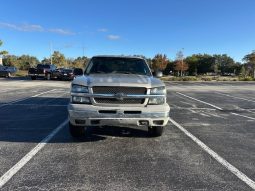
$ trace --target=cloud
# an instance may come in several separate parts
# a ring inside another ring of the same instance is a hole
[[[16,25],[14,24],[2,22],[0,22],[0,27],[2,28],[6,28],[19,31],[28,32],[43,32],[44,30],[44,29],[41,25],[27,24]]]
[[[64,35],[73,35],[77,34],[71,31],[59,28],[54,28],[56,29],[49,29],[46,31],[59,34]]]
[[[101,28],[96,31],[100,32],[108,32],[108,29],[104,28]]]
[[[4,28],[18,31],[27,32],[49,32],[64,35],[75,35],[76,33],[71,31],[59,28],[49,29],[47,29],[41,26],[42,25],[32,24],[11,24],[13,23],[0,22],[0,28]]]
[[[109,35],[106,37],[110,40],[119,40],[120,38],[120,36],[116,35]]]

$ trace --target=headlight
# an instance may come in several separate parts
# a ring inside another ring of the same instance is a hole
[[[78,85],[74,85],[76,84],[72,85],[71,90],[72,93],[89,93],[88,88],[89,87]]]
[[[164,96],[165,97],[160,97],[150,98],[148,104],[151,105],[163,105],[166,101],[166,97]],[[166,90],[164,86],[160,87],[153,88],[150,90],[150,94],[153,95],[166,95]]]
[[[73,96],[72,96],[71,100],[72,98],[72,103],[83,104],[90,104],[90,98],[87,97]]]
[[[150,94],[153,95],[166,95],[166,90],[164,86],[160,87],[153,88],[150,90]]]

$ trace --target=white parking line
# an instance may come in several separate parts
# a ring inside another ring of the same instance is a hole
[[[192,97],[186,95],[178,92],[175,92],[178,94],[193,100],[203,103],[207,105],[211,105],[210,106],[215,108],[221,111],[223,111],[223,109],[219,107],[209,103],[202,101]],[[250,117],[248,116],[242,115],[232,112],[230,113],[233,115],[240,116],[248,119],[255,120],[255,118]]]
[[[31,106],[46,107],[67,107],[68,105],[54,104],[10,104],[8,105],[21,106]]]
[[[238,116],[240,116],[248,119],[255,120],[255,118],[243,115],[231,112],[231,114]]]
[[[197,144],[206,152],[222,165],[226,168],[241,180],[253,189],[255,189],[255,182],[235,167],[232,165],[227,161],[206,145],[196,137],[179,124],[172,119],[170,117],[170,122],[173,124],[187,136],[191,139]]]
[[[212,108],[204,108],[190,107],[180,107],[173,104],[170,104],[171,109],[182,110],[204,110],[208,111],[206,110],[211,111],[216,111],[216,109]]]
[[[8,105],[23,101],[27,100],[31,98],[37,97],[44,94],[57,90],[58,89],[53,89],[51,90],[37,94],[30,97],[28,97],[20,99],[13,101],[10,102],[2,105],[0,105],[0,108],[5,106]]]
[[[68,119],[67,119],[62,123],[46,137],[35,147],[28,153],[17,163],[3,175],[0,178],[0,190],[15,174],[31,160],[41,149],[45,147],[45,146],[60,130],[68,123]]]
[[[217,92],[215,93],[221,95],[222,95],[233,98],[242,100],[255,103],[255,100],[252,100],[244,98],[233,96],[230,95]]]
[[[199,100],[195,98],[188,96],[179,92],[175,92],[178,94],[188,98],[199,102],[210,106],[217,109],[222,111],[223,109],[219,107],[204,101]]]

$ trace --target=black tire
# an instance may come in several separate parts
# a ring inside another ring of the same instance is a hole
[[[152,127],[148,127],[148,131],[150,135],[150,136],[154,137],[158,137],[162,135],[164,131],[164,127],[162,126],[154,126]]]
[[[51,75],[52,74],[48,73],[46,75],[46,80],[51,80]]]
[[[36,80],[36,76],[31,76],[32,81],[33,80]]]
[[[85,135],[85,127],[81,126],[76,126],[72,125],[69,121],[69,131],[72,136],[73,137],[78,138],[76,137],[81,137]]]

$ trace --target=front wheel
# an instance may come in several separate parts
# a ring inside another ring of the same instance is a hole
[[[85,127],[81,126],[77,126],[73,125],[69,122],[69,131],[72,136],[73,137],[78,138],[76,137],[81,137],[85,135]]]
[[[33,80],[36,80],[36,76],[31,76],[32,81]]]
[[[148,127],[148,131],[150,135],[154,137],[158,137],[162,135],[163,134],[164,128],[163,126],[151,126],[153,127]]]

